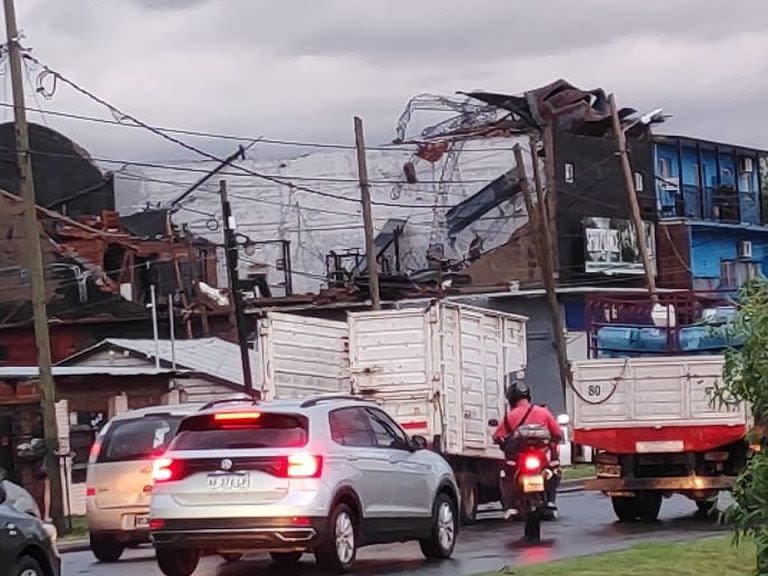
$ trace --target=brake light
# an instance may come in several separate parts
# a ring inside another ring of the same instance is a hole
[[[526,471],[533,472],[537,471],[541,468],[542,464],[540,457],[536,455],[530,454],[525,457],[523,463],[524,468]]]
[[[219,422],[248,421],[256,420],[261,417],[261,413],[252,411],[247,412],[228,412],[218,413],[214,415],[214,421]]]
[[[92,497],[96,496],[96,489],[93,487],[87,487],[86,492],[86,496],[88,497]]]
[[[161,519],[150,519],[149,524],[149,529],[155,531],[153,530],[158,530],[162,529],[165,525],[165,520]]]
[[[306,453],[296,453],[287,458],[286,476],[290,478],[317,478],[321,476],[322,462],[322,458],[318,456],[313,456]]]
[[[173,481],[177,471],[177,466],[174,466],[175,462],[169,458],[162,457],[157,459],[153,463],[153,479],[156,483],[161,482]]]
[[[95,463],[99,455],[101,448],[101,444],[98,440],[92,444],[89,455],[89,463],[91,464]]]

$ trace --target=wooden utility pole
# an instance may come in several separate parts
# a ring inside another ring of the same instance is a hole
[[[562,315],[556,291],[554,256],[550,231],[548,214],[542,189],[535,139],[531,138],[530,144],[536,187],[536,203],[534,203],[524,165],[522,151],[518,143],[513,149],[517,167],[517,174],[533,234],[535,238],[547,301],[549,307],[554,341],[563,393],[570,382],[570,376]]]
[[[225,258],[227,268],[230,293],[230,298],[237,334],[240,351],[245,393],[254,396],[252,373],[250,363],[250,355],[242,295],[239,284],[239,258],[238,247],[235,232],[236,224],[232,214],[225,180],[220,180],[219,187],[222,209]]]
[[[613,129],[617,140],[619,154],[626,188],[630,204],[632,221],[635,229],[637,243],[643,265],[646,278],[647,287],[653,301],[656,302],[658,299],[654,271],[645,237],[645,228],[643,224],[627,147],[626,135],[620,121],[614,96],[612,93],[609,97],[609,104],[612,116]]]
[[[35,340],[39,373],[39,382],[46,449],[45,461],[50,481],[51,499],[51,516],[58,528],[62,530],[63,502],[61,468],[58,458],[59,442],[56,415],[56,390],[52,372],[44,271],[40,237],[41,230],[37,217],[37,208],[29,142],[29,135],[25,111],[24,88],[19,38],[13,0],[4,0],[4,8],[14,108],[15,132],[15,143],[19,177],[19,189],[24,205],[24,249],[27,259],[26,266],[30,276]]]
[[[373,220],[367,166],[363,125],[361,118],[354,116],[354,125],[358,167],[358,171],[361,194],[365,235],[366,256],[369,280],[369,287],[373,310],[381,310],[377,255],[375,248]]]

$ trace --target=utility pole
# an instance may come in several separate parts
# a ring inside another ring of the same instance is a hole
[[[617,140],[619,155],[630,206],[632,219],[635,230],[637,243],[644,269],[648,291],[654,304],[658,301],[657,289],[655,280],[654,271],[645,238],[645,228],[642,221],[639,203],[637,197],[632,170],[627,149],[626,136],[621,124],[614,96],[612,93],[609,97],[609,104],[612,116],[613,129]]]
[[[531,137],[530,144],[536,188],[536,203],[534,204],[523,160],[522,151],[518,143],[513,150],[517,166],[517,174],[537,247],[547,301],[549,307],[554,341],[558,362],[559,371],[563,393],[570,382],[570,375],[561,309],[557,298],[555,278],[555,269],[548,214],[546,209],[537,156],[535,139]]]
[[[155,367],[159,372],[160,366],[160,354],[159,333],[157,309],[157,293],[155,284],[150,284],[150,300],[151,316],[153,328],[153,335],[155,351]]]
[[[358,167],[358,171],[361,194],[365,234],[366,256],[368,265],[369,285],[373,310],[381,310],[377,255],[375,248],[373,220],[367,166],[362,118],[354,117],[354,125]]]
[[[49,332],[46,305],[46,293],[39,223],[37,219],[37,209],[24,98],[24,89],[19,39],[13,0],[4,0],[4,7],[14,107],[15,133],[15,144],[19,176],[19,188],[24,204],[24,224],[26,264],[30,275],[35,339],[39,372],[39,382],[46,449],[45,461],[50,481],[51,499],[51,516],[58,528],[62,530],[63,507],[62,476],[57,454],[59,448],[58,430],[56,416],[56,389],[52,374]]]
[[[231,302],[237,333],[240,350],[245,392],[249,395],[254,396],[253,382],[250,363],[250,355],[242,295],[239,285],[239,258],[238,247],[235,234],[236,223],[232,214],[225,180],[219,180],[219,191],[222,205],[225,258],[227,268]]]

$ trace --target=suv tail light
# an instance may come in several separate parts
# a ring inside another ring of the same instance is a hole
[[[320,477],[322,470],[322,457],[318,456],[314,456],[306,453],[297,453],[287,457],[287,465],[285,469],[287,478],[316,478]]]
[[[169,458],[162,457],[156,459],[153,463],[153,479],[155,483],[159,483],[177,480],[180,479],[182,471],[182,465],[181,461],[173,460]]]

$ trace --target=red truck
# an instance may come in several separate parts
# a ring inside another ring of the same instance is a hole
[[[738,343],[723,328],[733,316],[726,306],[700,306],[700,316],[680,325],[673,317],[659,323],[659,306],[664,306],[670,316],[676,313],[673,304],[653,304],[655,319],[640,314],[640,318],[622,319],[621,309],[614,306],[606,321],[590,331],[592,358],[572,363],[572,386],[568,399],[574,443],[594,448],[597,478],[586,483],[586,489],[601,491],[611,497],[615,513],[621,521],[656,520],[664,497],[679,493],[695,501],[700,511],[707,512],[714,506],[718,492],[730,489],[746,463],[749,448],[746,439],[750,414],[743,403],[723,401],[718,391],[722,386],[724,355],[710,353]],[[644,308],[635,302],[634,315]],[[714,307],[720,315],[711,313]]]

